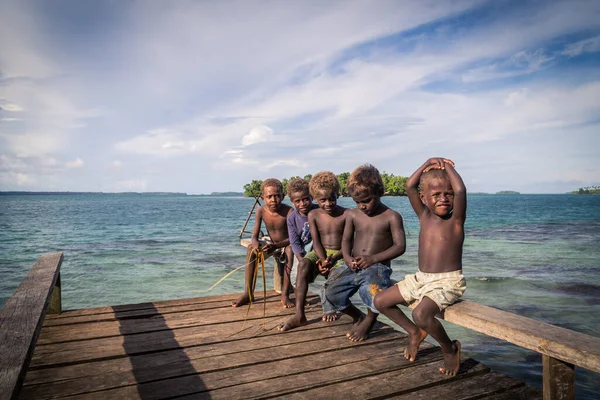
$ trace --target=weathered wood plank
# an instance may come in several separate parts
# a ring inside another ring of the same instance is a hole
[[[484,397],[487,400],[542,400],[542,394],[540,390],[531,386],[524,386],[511,389],[504,392]]]
[[[440,373],[438,369],[443,361],[441,357],[434,362],[419,365],[420,356],[409,368],[401,369],[366,377],[362,379],[351,379],[324,386],[316,386],[306,391],[282,394],[280,398],[291,399],[305,399],[309,400],[328,399],[332,398],[332,394],[339,393],[344,393],[344,399],[357,399],[384,398],[395,395],[414,392],[425,388],[432,387],[457,380],[470,378],[474,376],[488,373],[490,368],[472,359],[463,360],[459,374],[455,377],[450,377]],[[435,397],[422,397],[426,399],[435,399]]]
[[[231,372],[233,368],[247,367],[267,369],[263,364],[309,356],[324,357],[335,358],[343,348],[352,350],[366,359],[373,356],[372,346],[379,346],[383,354],[400,351],[406,343],[405,337],[387,327],[380,331],[374,333],[373,338],[366,342],[355,343],[347,340],[341,327],[330,326],[325,328],[318,335],[314,330],[256,338],[230,343],[217,343],[204,348],[196,347],[189,349],[142,355],[126,358],[127,364],[121,362],[121,369],[115,369],[114,359],[102,363],[102,368],[95,368],[91,375],[75,379],[72,375],[67,378],[63,373],[66,367],[39,371],[43,373],[54,373],[57,383],[29,385],[29,376],[23,390],[27,397],[34,398],[41,396],[61,396],[102,390],[106,390],[155,382],[166,384],[165,379],[181,379],[177,377],[222,371],[230,378],[222,383],[229,385],[234,384],[237,378],[237,373]],[[110,392],[108,398],[119,398],[120,390]],[[86,374],[90,374],[90,363],[85,366]],[[124,393],[132,393],[131,387]],[[425,349],[433,347],[427,343]],[[157,388],[149,391],[154,393]],[[397,358],[403,358],[398,353]],[[368,349],[361,350],[362,346]],[[198,380],[192,377],[192,381]]]
[[[81,348],[43,354],[34,354],[31,370],[42,367],[46,368],[53,365],[65,365],[123,356],[130,356],[158,351],[163,352],[167,350],[177,350],[187,347],[169,331],[165,331],[157,342],[146,344],[136,338],[124,337],[120,348],[114,347],[98,351],[91,346],[87,348]],[[275,343],[286,343],[293,344],[296,340],[300,341],[318,340],[332,335],[339,336],[345,336],[346,328],[339,329],[334,324],[335,330],[326,330],[325,327],[308,331],[300,330],[274,336],[270,335],[256,336],[252,338],[228,337],[227,327],[219,332],[222,334],[221,340],[205,340],[206,336],[201,334],[186,338],[185,342],[190,348],[187,352],[190,357],[197,353],[204,354],[214,348],[223,348],[228,351],[243,351],[247,349],[267,347],[271,346]]]
[[[288,391],[294,391],[320,384],[336,378],[345,379],[344,374],[339,372],[351,368],[354,378],[376,374],[380,371],[392,370],[416,365],[410,363],[402,357],[401,353],[404,343],[393,342],[355,344],[349,348],[338,350],[325,348],[321,351],[317,350],[308,355],[298,355],[291,358],[278,358],[261,363],[230,369],[221,368],[220,370],[201,374],[180,375],[171,379],[150,381],[142,384],[138,379],[138,384],[92,393],[82,393],[80,398],[109,398],[114,399],[145,398],[166,398],[192,394],[196,396],[210,389],[210,398],[250,398],[269,395],[275,387],[281,387]],[[424,363],[441,360],[441,355],[438,349],[426,353],[418,363]],[[318,347],[318,343],[310,343],[312,347]],[[273,382],[285,382],[285,384],[273,384]]]
[[[44,327],[55,326],[60,326],[83,323],[90,323],[121,320],[135,318],[139,319],[145,317],[150,318],[157,315],[162,315],[179,313],[187,311],[197,311],[219,309],[231,307],[231,300],[224,300],[222,301],[217,301],[174,306],[165,306],[158,308],[153,308],[149,307],[142,309],[121,311],[118,306],[113,307],[113,311],[96,314],[75,315],[67,318],[55,318],[45,321]],[[280,296],[277,295],[267,298],[267,303],[280,303]],[[262,306],[262,299],[260,304],[254,304],[254,307]]]
[[[155,315],[144,318],[135,319],[135,324],[129,320],[103,321],[91,323],[85,323],[62,326],[49,326],[44,328],[39,339],[39,345],[61,342],[123,335],[186,327],[225,323],[238,320],[242,325],[244,320],[263,319],[263,303],[255,303],[247,315],[247,307],[239,308],[225,307],[216,309],[192,311]],[[285,309],[280,307],[278,302],[267,303],[266,316],[271,317],[279,317],[283,320],[293,313],[293,309]]]
[[[143,310],[148,308],[155,309],[159,309],[165,307],[176,307],[182,305],[202,304],[214,302],[233,301],[238,298],[241,294],[226,294],[222,295],[215,295],[209,296],[167,300],[139,303],[107,306],[70,310],[65,310],[59,315],[49,315],[46,319],[51,320],[78,316],[108,313],[112,313],[116,307],[121,311],[130,311]],[[273,291],[267,291],[267,297],[279,296]]]
[[[502,393],[520,387],[524,387],[524,383],[514,378],[495,372],[476,376],[469,379],[462,379],[449,382],[443,385],[438,385],[420,390],[416,392],[401,394],[389,398],[401,400],[434,399],[442,398],[451,400],[456,399],[478,399]]]
[[[0,353],[2,357],[0,363],[0,399],[15,398],[18,394],[40,332],[53,289],[58,278],[63,257],[63,253],[45,254],[38,259],[15,292],[8,300],[0,313]]]
[[[575,371],[573,365],[551,357],[547,355],[542,355],[543,365],[543,398],[546,400],[573,400],[575,397]]]
[[[493,308],[465,301],[461,301],[447,308],[442,315],[445,320],[470,329],[498,338],[551,357],[568,362],[595,372],[600,372],[600,338],[584,334],[531,319]]]
[[[173,339],[177,342],[176,347],[184,347],[215,342],[224,342],[252,337],[259,335],[267,335],[280,334],[275,328],[262,332],[262,320],[252,320],[249,329],[240,330],[241,326],[239,321],[214,325],[205,325],[194,327],[183,328],[120,336],[116,336],[69,342],[59,342],[37,346],[34,355],[34,359],[41,358],[54,354],[58,354],[65,359],[70,359],[69,354],[74,353],[82,359],[89,356],[92,360],[95,354],[100,358],[107,358],[127,354],[131,355],[136,353],[167,350],[169,346],[173,346]],[[323,328],[323,324],[318,324],[322,314],[316,310],[306,315],[311,323],[295,330],[298,331]],[[268,317],[266,326],[275,326],[273,322],[282,320],[278,317]],[[352,321],[348,318],[344,318],[327,324],[348,324]],[[127,349],[123,348],[126,343]]]

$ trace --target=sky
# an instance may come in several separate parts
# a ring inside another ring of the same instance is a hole
[[[398,1],[316,1],[111,1],[38,1],[0,0],[0,191],[182,192],[193,194],[240,190],[253,179],[286,178],[328,170],[338,174],[368,163],[389,174],[409,176],[429,157],[451,158],[470,192],[519,191],[523,193],[563,193],[600,183],[600,1]]]

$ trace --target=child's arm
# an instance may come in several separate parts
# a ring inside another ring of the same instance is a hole
[[[300,262],[305,255],[304,247],[298,232],[300,228],[296,224],[296,220],[293,213],[288,215],[287,222],[288,234],[291,246],[293,253]]]
[[[344,261],[349,268],[355,270],[355,260],[352,254],[354,237],[354,226],[352,212],[347,212],[346,214],[345,223],[342,240],[342,250]]]
[[[259,247],[259,242],[258,240],[261,228],[262,222],[262,218],[263,211],[262,206],[257,209],[255,216],[255,221],[250,245],[248,246],[254,249]]]
[[[430,165],[430,159],[420,166],[410,177],[406,183],[406,192],[409,199],[411,205],[417,216],[420,216],[426,208],[420,198],[418,188],[421,176],[427,166]]]
[[[445,165],[445,169],[450,181],[454,194],[453,218],[463,221],[466,219],[467,200],[467,195],[466,188],[462,179],[454,167],[454,163],[450,160],[444,159]]]
[[[308,219],[309,227],[313,241],[313,249],[319,258],[322,259],[326,258],[326,253],[324,248],[320,240],[320,236],[317,219],[317,214],[318,210],[308,212]]]

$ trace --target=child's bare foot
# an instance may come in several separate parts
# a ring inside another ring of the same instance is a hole
[[[338,311],[331,311],[333,312],[328,312],[323,314],[322,319],[322,321],[328,322],[332,322],[340,318],[341,317],[341,313]]]
[[[285,331],[290,330],[294,328],[306,325],[307,323],[306,317],[299,318],[295,315],[291,317],[286,321],[286,322],[279,325],[278,328],[279,331]]]
[[[404,351],[404,357],[411,362],[415,361],[420,345],[427,336],[427,332],[420,328],[419,327],[416,335],[410,335],[410,341],[408,347]]]
[[[361,317],[353,326],[350,332],[345,335],[352,341],[361,341],[367,339],[370,332],[376,320],[371,318],[365,317]]]
[[[295,307],[295,303],[291,301],[287,293],[282,293],[281,300],[281,301],[283,308],[290,308]]]
[[[232,307],[238,307],[243,306],[254,300],[253,298],[251,299],[248,294],[243,294],[234,302],[232,303]]]
[[[441,373],[442,373],[448,376],[454,376],[458,373],[460,366],[460,357],[461,345],[459,341],[455,340],[453,343],[453,351],[450,353],[443,353],[444,361],[444,367],[439,369]]]

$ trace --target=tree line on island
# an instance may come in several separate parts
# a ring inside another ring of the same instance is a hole
[[[406,196],[406,183],[409,177],[397,176],[383,172],[381,175],[384,185],[384,196]],[[252,182],[244,185],[244,196],[249,197],[256,197],[260,196],[260,187],[262,183],[262,180],[252,180]],[[336,175],[341,189],[340,196],[348,196],[347,183],[350,176],[350,172],[344,172]],[[284,193],[287,193],[287,184],[299,176],[291,176],[293,177],[281,179],[283,187]],[[304,175],[304,179],[310,181],[312,174]]]

